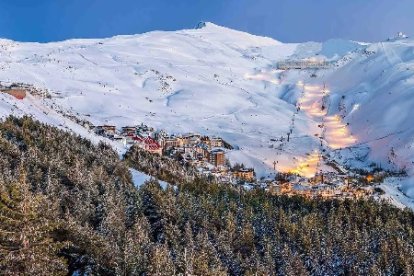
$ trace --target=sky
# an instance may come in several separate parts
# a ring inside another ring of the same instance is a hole
[[[73,38],[100,38],[126,34],[136,34],[156,30],[175,30],[192,28],[200,21],[208,21],[220,25],[258,35],[268,36],[284,42],[324,41],[333,38],[339,38],[370,42],[383,40],[401,31],[409,35],[414,35],[414,0],[0,0],[0,37],[21,41],[35,41],[39,42],[58,41]]]

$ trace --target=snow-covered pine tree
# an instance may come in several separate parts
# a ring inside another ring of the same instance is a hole
[[[59,229],[62,225],[56,218],[48,217],[52,213],[44,211],[49,209],[47,203],[46,198],[42,195],[35,195],[31,193],[29,185],[26,180],[26,172],[22,166],[20,172],[19,181],[11,183],[0,183],[0,270],[2,274],[7,275],[66,275],[67,271],[67,266],[66,261],[62,258],[56,255],[67,243],[55,240],[55,231]]]

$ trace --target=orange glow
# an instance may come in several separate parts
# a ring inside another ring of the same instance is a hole
[[[374,180],[374,176],[370,175],[369,174],[366,178],[367,182],[372,182]]]
[[[322,98],[330,91],[326,87],[317,85],[304,85],[303,82],[299,82],[304,88],[304,94],[300,100],[299,99],[299,104],[302,110],[310,117],[315,120],[321,120],[323,124],[325,129],[325,133],[324,138],[328,144],[328,146],[334,149],[344,148],[350,146],[356,142],[356,138],[353,137],[349,131],[347,125],[343,123],[339,115],[327,116],[327,108],[323,107],[323,103]]]
[[[300,175],[304,177],[310,178],[315,176],[316,173],[320,164],[321,158],[320,152],[316,150],[312,152],[312,153],[305,157],[299,157],[295,168],[286,168],[283,172],[287,172]]]
[[[303,88],[303,95],[298,101],[298,105],[303,112],[315,121],[318,122],[318,127],[323,128],[323,133],[315,135],[323,135],[326,142],[330,148],[335,149],[343,148],[353,145],[357,140],[351,134],[348,128],[347,124],[343,123],[341,118],[339,115],[327,116],[327,108],[324,104],[323,98],[330,92],[325,86],[313,85],[305,85],[302,81],[298,81],[296,86]],[[312,153],[304,157],[297,158],[297,161],[293,168],[283,167],[285,168],[278,168],[283,172],[288,172],[300,175],[309,178],[314,177],[319,170],[323,161],[321,153],[317,148]]]
[[[340,116],[336,115],[334,116],[329,116],[325,118],[325,124],[326,130],[325,135],[325,139],[330,147],[334,149],[343,148],[350,146],[357,141],[350,133],[347,127],[347,125],[342,122]]]

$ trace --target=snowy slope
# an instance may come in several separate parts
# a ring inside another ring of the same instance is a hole
[[[228,154],[232,162],[240,161],[255,168],[260,177],[273,173],[273,162],[277,161],[277,170],[288,171],[301,166],[300,171],[329,170],[317,155],[323,151],[343,165],[366,166],[373,162],[394,170],[405,168],[414,177],[414,128],[411,122],[414,117],[414,40],[406,39],[371,44],[340,40],[332,40],[322,43],[284,44],[269,38],[259,37],[207,23],[204,28],[171,32],[157,32],[95,40],[72,40],[54,43],[22,43],[0,39],[0,81],[28,83],[49,90],[52,95],[50,100],[31,98],[18,101],[6,95],[0,95],[0,115],[30,113],[44,121],[96,139],[91,133],[73,123],[56,111],[63,111],[98,124],[108,123],[119,126],[143,123],[175,133],[194,132],[210,135],[219,135],[240,149]],[[289,59],[305,59],[317,57],[332,61],[333,65],[330,69],[281,71],[276,69],[277,62]],[[414,182],[405,181],[402,187],[407,196],[414,197]],[[322,104],[327,105],[324,114],[318,114],[317,109]],[[323,135],[319,126],[325,124],[323,144],[317,136]],[[324,99],[322,90],[330,92]],[[290,130],[290,141],[285,141]],[[298,103],[303,109],[297,111]]]

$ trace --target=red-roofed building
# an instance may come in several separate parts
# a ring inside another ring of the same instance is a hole
[[[151,153],[155,154],[162,155],[162,148],[157,141],[150,137],[143,138],[139,137],[133,137],[133,140],[137,143],[139,147]]]
[[[137,136],[133,136],[132,134],[132,140],[133,140],[137,143],[143,143],[144,141],[144,139],[140,137]]]

